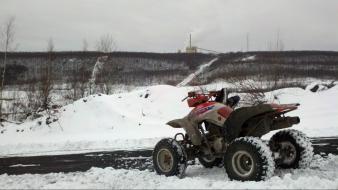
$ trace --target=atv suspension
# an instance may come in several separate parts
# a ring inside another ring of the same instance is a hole
[[[200,125],[198,125],[198,127],[202,134],[202,139],[203,137],[204,143],[205,143],[208,150],[208,154],[209,153],[208,155],[207,153],[208,157],[210,153],[211,158],[212,157],[214,157],[215,156],[212,151],[211,146],[206,137],[203,127]]]

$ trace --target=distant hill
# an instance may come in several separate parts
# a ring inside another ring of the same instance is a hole
[[[212,58],[212,55],[206,54],[165,53],[122,52],[115,52],[106,54],[99,52],[55,52],[51,53],[43,52],[14,52],[8,54],[8,63],[6,81],[7,84],[22,84],[36,82],[42,78],[49,64],[52,68],[51,75],[56,83],[65,83],[74,80],[74,76],[84,76],[84,80],[89,80],[92,74],[93,68],[99,57],[108,56],[104,63],[97,82],[103,80],[112,84],[145,85],[163,83],[174,83],[182,79],[201,64]],[[0,53],[0,61],[3,62],[3,53]]]
[[[6,84],[24,84],[38,82],[44,75],[45,69],[48,65],[52,67],[51,75],[54,81],[59,84],[70,82],[76,80],[81,76],[82,80],[88,81],[92,75],[93,68],[99,57],[108,56],[95,82],[100,83],[136,85],[170,84],[176,85],[201,65],[213,59],[216,55],[199,53],[197,54],[175,53],[156,53],[134,52],[115,52],[107,54],[100,52],[55,52],[51,53],[45,52],[13,52],[8,54],[8,63],[6,79]],[[281,51],[275,52],[260,51],[256,52],[234,52],[219,55],[219,59],[204,71],[198,79],[191,82],[191,84],[204,84],[219,80],[239,80],[251,78],[259,80],[274,80],[278,79],[289,80],[299,80],[309,77],[321,79],[328,79],[337,80],[338,76],[338,52],[318,51]],[[0,61],[3,62],[3,53],[0,52]]]

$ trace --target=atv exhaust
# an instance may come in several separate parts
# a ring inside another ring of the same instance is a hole
[[[300,123],[300,118],[298,117],[282,117],[280,118],[274,119],[272,124],[271,126],[271,130],[276,130],[280,129],[287,128],[291,127],[292,125]]]

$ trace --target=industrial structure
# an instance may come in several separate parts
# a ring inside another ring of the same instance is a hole
[[[195,46],[192,46],[192,42],[191,35],[190,33],[189,40],[189,45],[190,46],[186,47],[186,53],[197,53],[197,49],[199,49]]]

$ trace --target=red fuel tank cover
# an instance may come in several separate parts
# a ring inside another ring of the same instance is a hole
[[[232,109],[229,107],[223,107],[221,108],[217,111],[219,115],[220,115],[225,118],[227,118],[233,110],[234,109]]]

